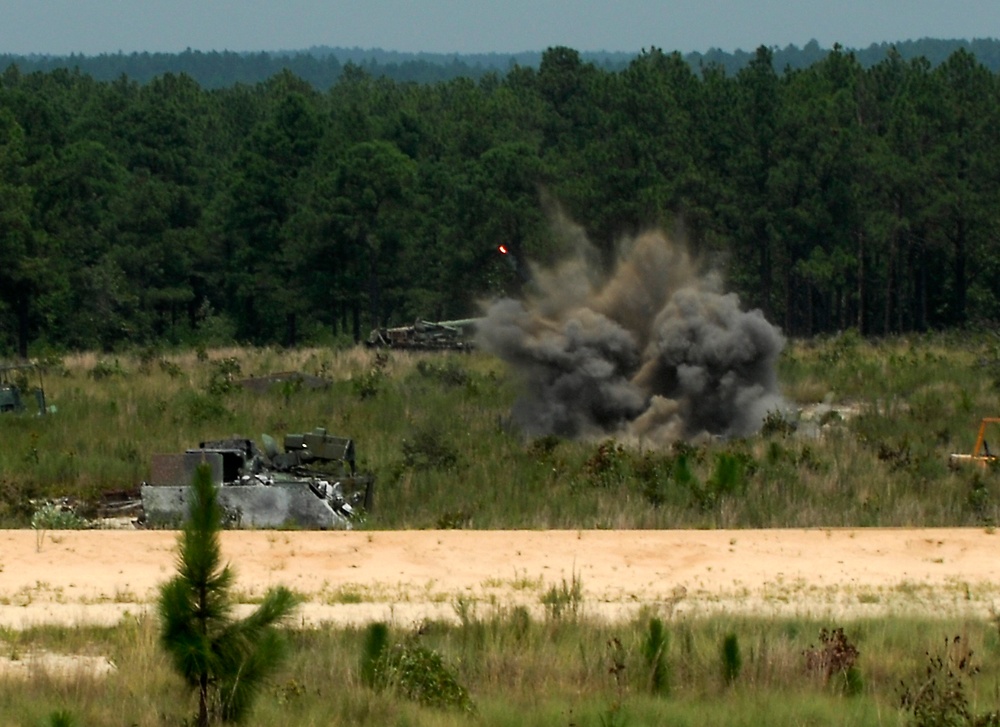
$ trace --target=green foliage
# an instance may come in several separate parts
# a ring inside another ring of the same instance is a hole
[[[648,682],[651,693],[665,695],[670,694],[670,673],[666,658],[669,647],[669,634],[666,630],[662,620],[658,618],[650,618],[648,626],[648,630],[642,646],[642,655],[648,670]]]
[[[379,690],[388,689],[407,699],[426,706],[442,709],[455,709],[470,713],[475,712],[475,706],[466,688],[461,684],[455,671],[447,665],[439,653],[420,644],[412,637],[401,643],[389,645],[385,634],[370,630],[366,636],[365,659],[369,657],[369,646],[372,654],[377,654],[370,664],[370,684]]]
[[[89,376],[96,381],[99,381],[115,377],[124,376],[127,374],[117,358],[112,363],[102,359],[98,361],[88,373]]]
[[[994,525],[992,499],[989,485],[985,476],[978,469],[972,473],[969,490],[967,496],[967,505],[978,521],[985,525]]]
[[[434,361],[427,359],[420,359],[416,365],[416,370],[422,377],[439,382],[447,386],[469,386],[473,379],[470,372],[454,359],[450,358],[443,361]]]
[[[354,625],[289,626],[285,632],[292,645],[288,657],[256,700],[250,722],[265,727],[293,724],[411,725],[425,727],[472,722],[495,725],[601,724],[601,719],[634,725],[813,725],[823,727],[915,724],[912,711],[900,707],[900,681],[918,691],[927,681],[923,633],[962,633],[961,644],[976,651],[976,675],[965,674],[962,693],[974,722],[957,719],[945,724],[990,724],[1000,663],[989,655],[997,645],[994,621],[947,615],[861,618],[843,626],[859,646],[866,682],[856,697],[846,698],[836,677],[829,686],[803,669],[803,652],[815,645],[823,623],[808,618],[717,613],[692,617],[678,613],[665,622],[672,633],[671,698],[649,693],[643,645],[649,633],[648,615],[610,623],[601,616],[572,622],[532,623],[522,607],[467,599],[464,619],[421,622],[415,633],[398,637],[441,655],[441,663],[475,700],[475,717],[457,707],[427,708],[389,686],[368,686],[359,672],[368,630]],[[25,660],[30,653],[104,654],[118,666],[116,673],[96,679],[79,672],[68,681],[53,674],[0,681],[6,723],[43,726],[57,707],[70,707],[76,724],[103,727],[193,724],[189,700],[179,699],[177,676],[160,648],[158,620],[139,615],[109,626],[46,626],[3,630],[4,655]],[[720,692],[719,641],[728,632],[739,632],[744,661],[738,687]]]
[[[790,421],[786,414],[777,410],[773,410],[767,412],[760,431],[762,437],[788,437],[794,433],[795,429],[794,423]]]
[[[974,365],[990,344],[972,337],[956,342],[943,335],[915,342],[909,339],[861,343],[854,353],[860,365],[876,367],[890,356],[911,362],[906,372],[886,371],[877,383],[883,398],[830,399],[816,409],[829,407],[843,416],[816,431],[804,426],[793,436],[636,448],[620,441],[578,441],[548,437],[529,442],[500,425],[516,395],[516,381],[488,375],[498,362],[485,354],[392,353],[381,395],[363,401],[352,395],[352,380],[372,367],[375,352],[364,349],[242,349],[211,352],[210,361],[233,357],[246,372],[292,371],[327,372],[329,388],[298,392],[288,404],[282,392],[263,396],[244,389],[214,396],[203,389],[211,364],[197,361],[196,352],[169,352],[183,374],[175,377],[153,365],[147,375],[94,380],[87,375],[95,360],[90,355],[62,358],[45,381],[48,401],[59,406],[55,417],[0,417],[0,522],[27,527],[36,502],[72,496],[81,515],[97,510],[102,492],[130,490],[147,477],[153,453],[180,452],[206,439],[308,431],[319,424],[356,442],[359,468],[377,475],[376,506],[366,520],[374,528],[601,528],[943,526],[989,526],[1000,521],[994,470],[948,469],[948,454],[972,449],[980,414],[996,405],[989,376]],[[791,355],[799,363],[787,386],[807,400],[825,372],[822,341],[794,343]],[[443,362],[457,357],[479,382],[492,382],[475,388],[440,386],[415,371],[419,361]],[[972,415],[953,394],[963,389],[974,398]],[[118,357],[123,370],[137,371],[136,358],[123,353]],[[939,413],[929,426],[923,408],[933,405]]]
[[[209,378],[206,387],[206,392],[211,396],[220,396],[235,391],[238,387],[238,378],[242,372],[242,368],[238,359],[234,357],[227,357],[211,362]]]
[[[449,510],[439,516],[435,524],[436,529],[446,530],[461,529],[468,527],[471,523],[473,519],[473,513],[469,510]]]
[[[572,621],[576,621],[581,613],[583,602],[583,589],[581,576],[574,572],[569,582],[564,577],[560,583],[552,586],[541,596],[541,602],[544,606],[547,618],[553,621],[558,621],[566,618]]]
[[[179,423],[184,421],[197,425],[224,421],[229,418],[229,412],[220,394],[204,393],[189,390],[179,397],[176,402],[178,409],[175,415],[175,420]]]
[[[599,716],[599,720],[602,727],[622,727],[627,723],[624,705],[625,684],[626,676],[626,655],[624,646],[618,637],[612,637],[606,642],[607,658],[608,665],[607,670],[614,683],[616,696],[614,700]]]
[[[192,484],[190,512],[178,545],[178,575],[161,587],[157,606],[161,624],[160,643],[170,656],[175,670],[198,695],[197,725],[202,726],[214,721],[239,722],[246,718],[263,682],[279,665],[285,653],[284,641],[275,626],[288,617],[297,605],[297,598],[286,588],[278,587],[269,591],[254,613],[241,620],[233,620],[231,591],[234,575],[230,567],[222,564],[219,537],[222,515],[208,465],[199,465]]]
[[[403,466],[416,470],[443,469],[455,468],[459,461],[459,454],[456,448],[449,440],[448,436],[443,427],[434,421],[430,421],[414,430],[410,438],[404,439],[401,445]]]
[[[591,486],[606,488],[616,487],[621,484],[624,479],[627,466],[627,457],[624,447],[612,440],[608,440],[599,444],[596,450],[584,464],[584,474],[587,481]]]
[[[356,395],[363,400],[371,398],[377,395],[385,383],[387,377],[386,370],[389,363],[389,356],[380,352],[376,355],[371,367],[363,374],[352,381]]]
[[[184,73],[149,77],[167,58],[73,58],[107,80],[52,69],[53,59],[17,59],[38,71],[7,73],[0,130],[0,225],[6,232],[0,283],[0,347],[26,357],[31,349],[116,351],[178,344],[231,345],[235,340],[287,346],[362,339],[369,326],[470,315],[482,298],[519,292],[518,273],[493,252],[499,242],[510,244],[519,263],[550,260],[563,243],[551,231],[546,210],[553,200],[572,214],[608,258],[622,233],[659,223],[684,209],[692,242],[726,260],[725,278],[746,303],[780,322],[789,337],[828,334],[826,386],[850,397],[865,380],[878,385],[880,370],[853,361],[866,336],[977,326],[1000,317],[991,210],[1000,151],[992,140],[999,106],[989,41],[977,41],[981,58],[952,44],[950,56],[924,39],[909,46],[931,60],[902,60],[897,46],[864,63],[854,53],[808,49],[792,67],[785,51],[761,48],[722,69],[707,62],[653,50],[605,64],[568,48],[556,48],[493,74],[451,60],[444,70],[426,62],[341,67],[334,59],[186,55]],[[262,80],[216,88],[236,64],[270,70]],[[448,80],[415,85],[409,79],[429,77]],[[124,63],[137,73],[109,73]]]
[[[181,368],[177,363],[161,358],[159,358],[158,363],[160,370],[171,378],[174,379],[180,378],[184,374]]]
[[[77,723],[71,711],[63,709],[65,710],[58,710],[51,713],[48,718],[48,727],[74,727]]]
[[[700,507],[704,510],[713,510],[724,497],[739,495],[745,491],[747,470],[756,466],[751,457],[745,453],[735,452],[719,452],[715,457],[715,465],[711,475],[702,486],[687,472],[682,469],[679,478],[687,481]],[[687,466],[685,461],[681,468]]]
[[[743,665],[743,659],[738,637],[735,633],[729,633],[724,637],[721,648],[721,652],[722,674],[724,682],[728,685],[732,685],[739,679]]]
[[[89,527],[89,523],[74,512],[72,508],[67,505],[47,501],[37,508],[31,516],[31,526],[36,532],[36,550],[41,550],[46,530],[68,530],[85,529]]]
[[[390,646],[389,629],[385,623],[377,622],[369,624],[366,628],[361,661],[360,672],[363,684],[373,688],[379,685],[380,663],[386,657],[387,650]]]

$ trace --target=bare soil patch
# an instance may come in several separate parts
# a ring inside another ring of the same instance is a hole
[[[297,615],[303,624],[358,624],[380,619],[406,625],[429,618],[456,619],[459,602],[481,614],[521,604],[543,614],[542,595],[578,580],[582,586],[582,613],[606,619],[631,618],[641,607],[675,615],[725,612],[846,618],[870,615],[990,615],[1000,602],[1000,535],[984,529],[814,529],[806,530],[674,531],[374,531],[340,532],[227,531],[222,534],[223,552],[235,569],[238,600],[248,608],[270,587],[282,583],[307,599]],[[154,610],[158,586],[174,574],[177,533],[166,531],[54,531],[46,534],[39,550],[33,530],[0,531],[0,626],[19,629],[41,624],[109,624]]]

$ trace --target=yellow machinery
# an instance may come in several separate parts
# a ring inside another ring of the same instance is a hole
[[[982,467],[986,467],[1000,458],[1000,454],[991,452],[986,437],[987,427],[992,424],[1000,424],[1000,417],[988,417],[982,419],[978,432],[976,442],[971,454],[950,454],[949,459],[949,465],[955,467],[968,463],[973,463]]]

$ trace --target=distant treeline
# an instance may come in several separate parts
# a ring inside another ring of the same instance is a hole
[[[409,53],[372,49],[317,46],[304,50],[267,52],[197,51],[189,49],[180,53],[117,53],[92,56],[73,54],[68,56],[0,54],[0,70],[15,64],[22,73],[49,72],[59,69],[75,70],[101,81],[111,81],[123,76],[142,84],[166,73],[186,74],[206,89],[226,88],[237,83],[254,85],[286,70],[319,90],[327,90],[339,81],[345,65],[357,66],[373,77],[385,77],[397,82],[436,83],[462,77],[478,81],[490,74],[504,75],[516,66],[538,68],[544,52],[459,54]],[[960,48],[972,53],[985,67],[995,73],[1000,72],[1000,39],[959,40],[919,39],[892,43],[873,44],[863,49],[839,49],[853,54],[862,67],[868,68],[882,62],[893,49],[904,61],[923,57],[936,67]],[[755,50],[729,52],[713,49],[684,55],[684,59],[697,71],[716,65],[731,75],[746,67],[755,57]],[[776,69],[804,69],[825,58],[831,49],[822,49],[814,39],[801,48],[794,45],[770,49]],[[580,52],[581,59],[609,72],[624,70],[642,51],[632,52]]]
[[[607,263],[622,238],[657,226],[687,239],[698,258],[721,273],[729,287],[793,337],[855,328],[863,334],[906,332],[1000,320],[1000,76],[962,46],[941,62],[894,51],[868,67],[854,54],[835,48],[805,68],[793,69],[763,47],[735,73],[713,63],[697,69],[681,55],[649,49],[614,71],[562,46],[545,51],[537,66],[515,64],[505,73],[419,84],[394,80],[349,61],[326,91],[286,69],[262,80],[208,89],[187,73],[160,72],[145,84],[124,73],[104,82],[78,70],[30,71],[12,65],[0,74],[0,354],[195,342],[297,343],[362,339],[373,325],[474,316],[482,299],[518,291],[530,261],[551,262],[570,242],[552,229],[554,217],[579,223]],[[495,252],[499,243],[511,248],[506,259]]]

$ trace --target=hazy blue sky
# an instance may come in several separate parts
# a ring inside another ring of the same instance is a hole
[[[583,0],[259,0],[0,0],[0,53],[92,54],[117,51],[248,50],[300,49],[320,45],[450,53],[526,51],[562,45],[579,50],[635,51],[650,46],[685,52],[712,48],[752,50],[758,46],[802,45],[815,38],[825,48],[836,42],[851,48],[867,47],[872,42],[928,38],[1000,38],[1000,0]]]

